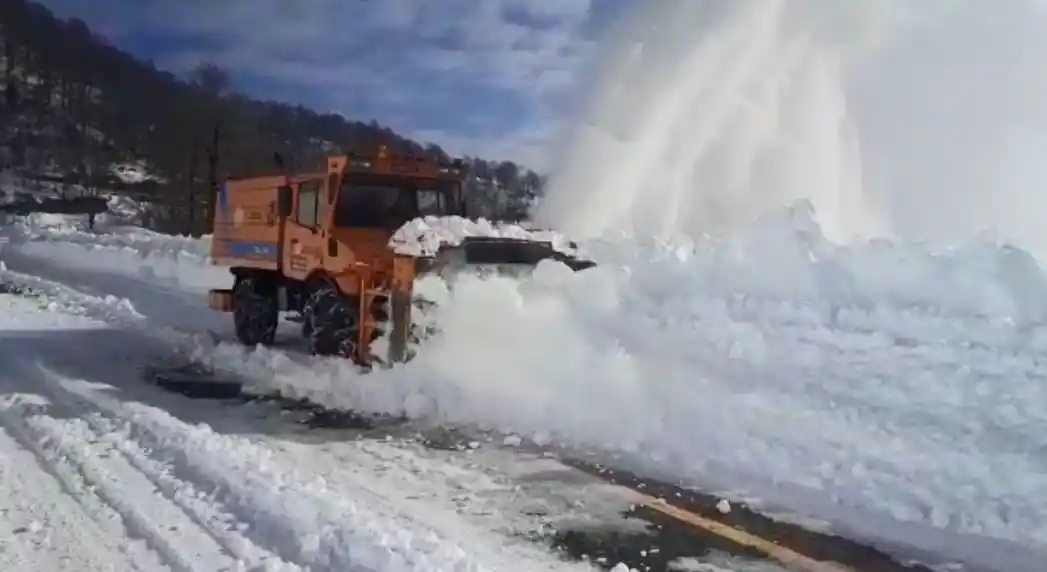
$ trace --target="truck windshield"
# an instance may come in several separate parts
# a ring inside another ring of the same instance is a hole
[[[381,184],[381,183],[345,181],[339,192],[334,221],[336,227],[367,227],[396,228],[415,218],[427,216],[443,216],[457,214],[458,209],[451,189],[425,185]]]

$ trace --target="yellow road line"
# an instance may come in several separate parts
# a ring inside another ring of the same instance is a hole
[[[851,568],[835,563],[819,561],[745,531],[699,515],[670,504],[665,501],[623,486],[617,485],[625,490],[628,497],[632,499],[636,504],[658,512],[688,526],[699,528],[739,545],[756,550],[795,572],[854,572]]]

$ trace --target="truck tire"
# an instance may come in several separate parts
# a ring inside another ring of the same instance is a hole
[[[242,344],[253,346],[260,344],[269,345],[274,344],[279,317],[278,301],[275,288],[270,281],[260,277],[244,276],[237,279],[233,292],[233,314],[236,337]]]
[[[329,284],[321,284],[312,290],[306,305],[307,309],[305,313],[308,325],[302,329],[310,332],[308,336],[310,351],[313,355],[324,356],[334,356],[348,358],[354,357],[358,332],[357,307]]]

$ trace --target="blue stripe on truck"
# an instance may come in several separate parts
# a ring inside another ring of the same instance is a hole
[[[263,242],[249,242],[228,240],[226,242],[229,256],[235,258],[257,258],[273,260],[277,258],[279,252],[277,243]]]

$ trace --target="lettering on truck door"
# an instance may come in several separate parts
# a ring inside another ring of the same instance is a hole
[[[286,245],[283,263],[285,274],[290,278],[304,280],[311,271],[322,264],[323,247],[323,234],[322,199],[320,195],[320,183],[316,181],[305,181],[298,185],[294,212],[286,224]]]

